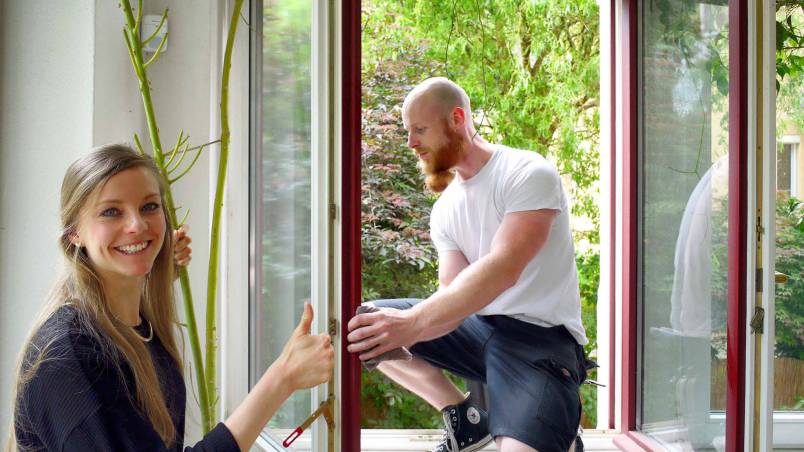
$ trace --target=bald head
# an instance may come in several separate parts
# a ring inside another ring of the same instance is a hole
[[[471,117],[470,102],[469,98],[465,91],[458,85],[446,78],[442,77],[434,77],[426,80],[417,85],[406,97],[403,104],[403,122],[407,129],[407,111],[414,104],[418,104],[417,107],[422,107],[435,113],[444,118],[451,114],[456,106],[464,110],[467,126],[473,128]]]

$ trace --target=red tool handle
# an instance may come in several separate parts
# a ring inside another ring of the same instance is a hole
[[[297,427],[283,442],[283,447],[287,448],[288,447],[302,434],[303,430],[301,427]]]

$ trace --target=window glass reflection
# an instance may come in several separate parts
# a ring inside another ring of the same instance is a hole
[[[724,439],[726,323],[727,244],[728,230],[728,119],[727,115],[728,73],[728,6],[709,3],[675,0],[645,1],[641,23],[641,94],[640,261],[642,266],[640,295],[642,331],[639,427],[672,450],[705,450],[722,447]]]

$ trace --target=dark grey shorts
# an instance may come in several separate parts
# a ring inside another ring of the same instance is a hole
[[[414,355],[464,378],[485,383],[488,390],[490,431],[493,436],[512,437],[542,452],[567,451],[576,434],[581,414],[579,387],[586,377],[583,349],[563,326],[546,328],[502,315],[484,316],[470,315],[457,329],[446,335],[430,341],[415,344],[410,350]],[[416,299],[373,300],[375,306],[408,309],[421,300]]]

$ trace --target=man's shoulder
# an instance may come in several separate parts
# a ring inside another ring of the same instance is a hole
[[[497,153],[499,154],[498,165],[505,174],[507,179],[518,174],[538,174],[542,173],[549,174],[558,173],[557,169],[554,164],[536,151],[514,148],[503,145],[497,145]]]

